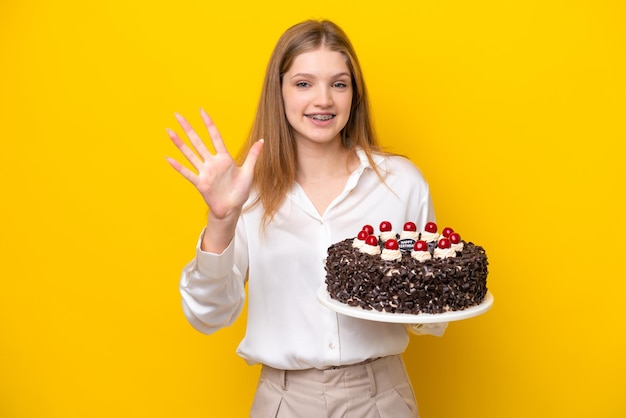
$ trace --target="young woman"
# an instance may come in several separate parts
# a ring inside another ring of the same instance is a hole
[[[180,285],[184,312],[192,326],[207,335],[233,323],[244,305],[246,282],[249,296],[246,334],[237,351],[249,364],[263,364],[251,417],[417,417],[416,400],[401,357],[409,341],[404,325],[362,320],[334,313],[317,302],[316,290],[325,283],[324,259],[329,245],[352,236],[366,224],[387,220],[398,226],[411,219],[421,228],[434,217],[428,185],[417,168],[405,158],[381,152],[370,118],[367,92],[357,57],[345,33],[330,21],[306,21],[289,28],[279,40],[270,59],[254,124],[238,163],[231,157],[210,117],[202,110],[201,116],[209,132],[215,152],[211,153],[183,116],[176,117],[191,143],[190,148],[171,130],[169,136],[195,170],[190,170],[171,158],[169,163],[197,188],[209,207],[208,222],[198,242],[196,257],[184,268]],[[416,331],[441,335],[446,325]]]

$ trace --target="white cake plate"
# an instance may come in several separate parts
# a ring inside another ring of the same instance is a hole
[[[335,312],[356,318],[380,322],[413,324],[426,323],[436,323],[456,321],[471,318],[482,314],[488,311],[494,303],[494,296],[488,291],[483,300],[480,304],[458,311],[453,311],[436,314],[411,314],[380,312],[373,309],[367,310],[357,306],[353,307],[331,298],[326,289],[326,285],[322,285],[317,292],[318,299],[327,308]]]

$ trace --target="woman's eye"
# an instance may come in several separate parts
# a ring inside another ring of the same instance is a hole
[[[346,88],[347,86],[347,84],[342,82],[336,82],[332,85],[335,87],[340,88]]]
[[[296,85],[298,87],[302,87],[302,88],[310,86],[308,85],[310,84],[304,81],[299,81],[301,82],[297,82]]]

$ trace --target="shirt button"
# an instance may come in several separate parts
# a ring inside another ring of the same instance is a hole
[[[334,349],[335,348],[335,344],[331,342],[331,343],[328,344],[328,346],[330,349]]]

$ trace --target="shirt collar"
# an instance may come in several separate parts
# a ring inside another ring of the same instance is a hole
[[[361,173],[364,169],[369,168],[373,168],[370,163],[365,152],[361,147],[357,147],[356,150],[357,157],[359,158],[360,164],[357,170]],[[372,160],[376,166],[380,166],[384,159],[382,155],[376,153],[372,153]]]
[[[327,210],[343,199],[349,192],[355,188],[365,170],[369,168],[373,168],[363,148],[357,147],[355,151],[359,160],[359,165],[349,177],[342,193],[331,204]],[[310,201],[299,184],[295,181],[290,191],[287,196],[305,211],[315,218],[321,218],[324,214],[319,214]],[[379,166],[384,162],[384,158],[381,154],[373,153],[372,155],[372,159],[375,165]]]

